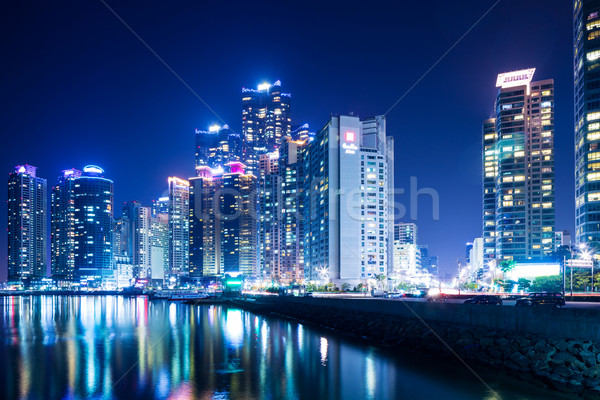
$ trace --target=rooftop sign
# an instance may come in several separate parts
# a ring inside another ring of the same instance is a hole
[[[535,70],[535,68],[528,69],[510,72],[504,73],[498,75],[497,80],[496,87],[507,88],[519,86],[526,85],[530,83],[533,77]]]

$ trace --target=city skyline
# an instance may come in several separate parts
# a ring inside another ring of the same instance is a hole
[[[460,115],[460,119],[469,119],[469,143],[461,149],[454,147],[455,153],[466,152],[457,157],[447,156],[453,165],[452,180],[462,184],[460,195],[462,203],[456,202],[456,196],[442,179],[435,178],[436,155],[442,154],[441,149],[432,144],[426,133],[439,132],[432,135],[447,144],[447,137],[438,136],[445,126],[456,127],[445,132],[451,136],[463,134],[454,121],[443,118],[441,126],[432,120],[432,128],[421,126],[422,135],[410,135],[415,129],[403,121],[411,115],[400,109],[417,107],[429,87],[439,84],[452,85],[444,79],[444,65],[453,61],[446,60],[388,117],[388,132],[396,141],[396,187],[408,188],[408,177],[413,176],[419,177],[419,187],[432,187],[440,192],[441,208],[440,222],[432,222],[428,205],[422,203],[417,221],[421,242],[429,244],[433,253],[441,256],[441,269],[455,269],[455,259],[464,255],[464,243],[480,235],[480,126],[481,120],[490,116],[495,91],[490,84],[498,73],[534,66],[538,69],[537,76],[555,79],[557,86],[557,169],[561,169],[557,182],[557,230],[567,229],[573,233],[574,220],[573,203],[572,154],[572,77],[569,70],[558,73],[541,57],[527,55],[522,57],[511,57],[510,63],[485,68],[485,74],[478,70],[480,84],[465,82],[472,90],[471,107],[478,110],[468,117]],[[39,154],[44,142],[30,154],[10,152],[3,157],[3,170],[9,172],[14,165],[26,163],[39,166],[38,175],[52,182],[57,172],[73,165],[97,164],[103,166],[115,184],[115,205],[138,199],[145,206],[150,206],[150,200],[162,196],[167,176],[192,177],[193,154],[190,149],[194,139],[193,129],[207,126],[218,122],[214,116],[208,115],[198,102],[178,87],[179,83],[158,67],[153,73],[159,76],[165,86],[174,91],[187,103],[193,103],[194,112],[190,112],[174,125],[175,134],[150,134],[155,140],[154,145],[141,151],[155,166],[149,166],[144,157],[134,155],[133,160],[117,160],[124,147],[136,148],[132,138],[125,137],[122,142],[116,141],[117,133],[102,133],[93,128],[97,138],[104,139],[99,146],[85,153],[74,146],[65,155],[52,150],[53,158]],[[232,79],[225,77],[237,90],[226,90],[226,102],[215,101],[217,113],[223,112],[232,115],[225,121],[240,133],[239,109],[239,88],[280,78],[292,96],[292,122],[309,121],[312,129],[319,129],[326,123],[328,114],[335,111],[345,114],[353,109],[361,117],[380,114],[419,76],[416,70],[402,84],[386,93],[385,101],[371,101],[377,90],[354,95],[350,100],[340,101],[329,99],[329,103],[318,107],[310,105],[313,99],[304,90],[292,68],[286,69],[281,66],[260,68],[262,72],[253,71],[242,77]],[[462,230],[451,238],[442,239],[457,222],[452,214],[459,214]],[[5,240],[0,237],[0,279],[5,271]],[[158,62],[136,47],[140,44],[133,41],[128,45],[141,52],[136,55],[149,64]],[[428,112],[457,114],[453,107],[443,106]],[[177,146],[183,148],[169,157],[168,150],[173,145],[165,141],[181,141]],[[58,135],[53,138],[64,147],[67,140],[73,140],[74,132],[69,132],[62,141]],[[494,13],[507,13],[506,5],[500,4]],[[115,25],[115,37],[128,34]],[[478,108],[477,99],[481,99],[488,114]],[[490,29],[485,25],[492,22],[484,20],[478,29]],[[199,94],[208,101],[211,91]],[[80,131],[87,121],[80,121],[77,125]],[[325,85],[332,83],[321,79],[317,83]],[[149,127],[159,116],[149,118]],[[424,162],[416,157],[425,159],[430,166],[423,167]],[[464,43],[455,50],[460,55],[460,47],[468,48]],[[93,127],[98,120],[90,119],[89,124]],[[404,195],[402,203],[408,204],[408,198]],[[572,38],[568,34],[564,42],[570,42]],[[372,106],[355,102],[373,102]],[[421,65],[423,71],[428,65],[428,61]],[[464,140],[457,136],[457,141],[463,145]],[[454,59],[458,54],[451,54],[448,59]],[[262,80],[261,73],[270,75]],[[120,125],[114,120],[108,125]],[[115,129],[122,134],[124,127]],[[570,59],[563,60],[570,66]],[[4,219],[7,212],[0,212]],[[564,25],[562,15],[559,24]],[[492,21],[499,17],[490,16]],[[340,88],[340,81],[334,87]]]

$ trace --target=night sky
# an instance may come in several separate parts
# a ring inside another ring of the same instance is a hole
[[[0,279],[6,279],[6,180],[15,165],[27,163],[39,167],[37,175],[48,179],[49,190],[61,170],[95,163],[105,169],[105,176],[114,180],[117,217],[123,202],[136,199],[147,205],[166,190],[168,176],[190,177],[194,172],[194,128],[205,128],[220,121],[99,1],[18,2],[4,3],[0,15],[0,82],[2,145],[0,149],[0,168],[6,179],[0,183]],[[235,130],[241,132],[241,88],[279,79],[292,97],[292,124],[308,122],[315,131],[326,123],[330,115],[353,112],[361,117],[383,114],[496,0],[363,2],[331,4],[300,2],[118,2],[111,0],[107,3],[160,55],[215,112]],[[429,244],[431,254],[440,256],[441,272],[456,270],[456,259],[465,255],[465,243],[481,235],[481,122],[492,115],[497,73],[536,66],[535,80],[553,78],[555,83],[557,229],[574,230],[572,20],[572,1],[563,0],[502,0],[388,115],[388,134],[395,136],[396,186],[408,190],[410,176],[417,176],[419,188],[430,187],[440,192],[440,221],[432,220],[431,203],[425,196],[418,204],[419,244]],[[409,194],[397,198],[408,207]]]

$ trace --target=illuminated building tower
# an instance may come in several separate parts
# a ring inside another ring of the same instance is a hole
[[[245,88],[242,89],[242,104],[243,108],[242,121],[243,136],[245,145],[243,161],[247,167],[246,173],[257,175],[260,154],[268,153],[277,150],[285,136],[289,136],[291,132],[290,103],[291,94],[282,92],[281,82],[277,81],[272,84],[265,83],[258,86],[257,90]]]
[[[163,284],[165,275],[168,271],[169,265],[169,232],[168,213],[157,213],[151,217],[150,244],[150,249],[151,275],[153,284],[159,286]]]
[[[309,144],[304,161],[305,204],[304,253],[305,279],[309,281],[323,280],[325,276],[334,283],[355,285],[379,274],[387,274],[388,258],[392,252],[391,246],[392,222],[389,216],[390,187],[391,183],[390,175],[393,170],[392,141],[386,135],[385,117],[381,116],[362,120],[353,116],[334,116],[326,126],[316,133],[315,139]]]
[[[258,236],[256,208],[257,186],[257,179],[254,175],[246,174],[242,163],[236,162],[227,165],[229,172],[224,173],[217,181],[220,186],[219,199],[219,211],[217,217],[220,221],[222,273],[231,275],[240,274],[247,276],[256,276],[258,272],[257,247],[257,240]]]
[[[57,181],[56,185],[52,188],[51,201],[51,272],[53,277],[59,286],[68,286],[75,278],[75,210],[74,187],[76,181],[82,176],[82,171],[75,169],[69,169],[62,172]]]
[[[412,244],[417,245],[417,236],[418,231],[416,223],[410,223],[400,222],[394,225],[394,241],[398,241],[402,244]]]
[[[260,154],[258,186],[258,230],[259,238],[258,242],[259,252],[260,273],[267,279],[279,281],[281,277],[280,264],[280,250],[279,246],[280,234],[280,220],[281,190],[280,177],[278,173],[279,161],[279,152]]]
[[[215,125],[210,127],[208,131],[204,131],[196,130],[196,168],[207,166],[211,168],[215,168],[234,161],[240,161],[242,157],[242,146],[243,144],[241,136],[231,131],[228,125],[219,126]]]
[[[550,254],[554,249],[555,232],[554,155],[554,85],[552,79],[532,82],[535,68],[498,75],[497,84],[499,89],[495,105],[496,114],[495,137],[487,127],[489,120],[484,123],[484,147],[490,146],[487,151],[495,152],[495,165],[486,165],[485,152],[483,161],[484,177],[484,229],[488,216],[486,207],[489,203],[489,186],[487,173],[495,174],[495,259],[512,259],[519,260],[544,257]]]
[[[113,245],[112,241],[113,231],[113,182],[103,177],[104,170],[96,166],[85,166],[82,175],[72,182],[74,211],[74,227],[73,231],[74,243],[74,258],[75,280],[80,281],[85,280],[89,286],[99,286],[114,278],[112,267],[113,257]]]
[[[280,233],[279,244],[280,275],[283,283],[300,282],[304,280],[304,203],[303,199],[304,181],[304,165],[303,160],[310,141],[308,136],[303,140],[292,140],[288,137],[281,146],[279,161],[279,175],[281,184],[279,229]]]
[[[294,141],[303,141],[308,140],[314,138],[315,133],[314,132],[310,132],[308,123],[299,126],[295,126],[287,137],[292,139]]]
[[[203,277],[220,275],[221,271],[220,249],[221,243],[218,233],[220,225],[215,216],[215,210],[218,204],[215,198],[217,187],[216,182],[213,178],[212,168],[207,167],[200,167],[197,171],[198,177],[190,178],[189,241],[190,279],[197,280]]]
[[[496,180],[498,175],[497,148],[496,119],[492,118],[484,121],[483,126],[483,152],[482,156],[483,170],[483,176],[482,180],[483,190],[483,228],[482,226],[484,245],[484,258],[489,261],[496,258]]]
[[[150,239],[151,231],[151,207],[143,207],[138,201],[131,201],[124,204],[123,209],[123,216],[127,223],[127,248],[127,255],[131,257],[131,261],[134,268],[133,273],[135,278],[145,279],[150,277],[151,269]]]
[[[152,214],[153,216],[157,216],[159,214],[168,214],[169,212],[169,198],[168,196],[164,196],[152,201]]]
[[[600,242],[600,0],[574,0],[574,18],[573,22],[574,30],[574,79],[575,163],[576,229],[575,236],[577,243],[594,242]]]
[[[14,172],[10,173],[8,181],[8,227],[7,231],[8,237],[8,279],[10,283],[20,284],[23,280],[40,279],[46,275],[47,259],[46,251],[47,239],[47,183],[45,179],[36,176],[37,167],[26,165],[21,165],[16,167]]]
[[[169,203],[168,217],[169,225],[169,265],[167,278],[172,282],[180,282],[183,280],[187,280],[189,272],[189,182],[185,180],[174,177],[169,177],[168,181]]]

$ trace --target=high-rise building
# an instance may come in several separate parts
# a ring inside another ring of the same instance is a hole
[[[243,141],[240,135],[231,131],[228,125],[218,126],[220,125],[212,125],[208,131],[195,130],[196,142],[196,168],[207,166],[214,169],[234,161],[241,161]]]
[[[258,244],[260,273],[264,278],[276,281],[281,281],[280,261],[281,253],[280,248],[281,180],[278,172],[279,166],[279,151],[259,155],[259,166],[258,191],[258,233],[259,237]]]
[[[126,249],[127,255],[131,257],[134,277],[140,279],[148,279],[151,272],[151,254],[150,250],[151,234],[151,219],[152,215],[151,208],[142,206],[138,201],[131,201],[124,204],[122,212],[124,218],[127,222],[127,234]]]
[[[169,210],[169,198],[168,196],[164,196],[152,201],[152,215],[155,216],[159,214],[167,214],[168,216]]]
[[[324,276],[336,283],[357,284],[379,274],[387,275],[392,233],[389,209],[390,193],[390,172],[393,168],[393,159],[387,154],[390,150],[390,138],[386,137],[385,117],[381,116],[362,120],[353,116],[334,116],[326,126],[317,132],[314,140],[309,144],[304,161],[305,204],[304,247],[305,280],[322,280]]]
[[[258,175],[259,159],[260,155],[277,150],[285,136],[289,136],[291,132],[290,101],[291,95],[282,91],[281,82],[277,81],[272,84],[266,83],[259,85],[257,89],[242,88],[242,127],[245,146],[243,161],[245,163],[248,174]]]
[[[199,176],[190,180],[190,275],[194,269],[198,277],[205,277],[227,274],[231,275],[258,276],[258,234],[256,208],[257,200],[257,181],[254,175],[245,174],[244,165],[239,162],[232,162],[218,169],[204,167],[197,170]]]
[[[47,243],[47,181],[36,176],[37,167],[26,165],[15,166],[15,171],[10,173],[8,181],[8,227],[7,231],[8,237],[8,279],[10,283],[20,284],[24,281],[40,279],[46,275],[47,261],[46,247]]]
[[[168,213],[158,213],[152,216],[151,220],[150,243],[150,251],[151,275],[153,284],[160,285],[164,284],[164,279],[169,267],[169,226]]]
[[[86,166],[80,176],[70,185],[65,186],[72,188],[73,210],[74,224],[72,233],[74,249],[74,277],[76,281],[87,281],[87,285],[96,286],[104,285],[109,280],[114,279],[113,262],[113,181],[103,177],[104,170],[96,166]],[[71,236],[71,232],[67,232],[67,240]]]
[[[471,248],[469,250],[469,256],[467,261],[471,265],[473,270],[483,269],[488,267],[485,265],[484,252],[484,245],[483,238],[475,238],[471,244]]]
[[[600,0],[575,0],[573,25],[574,29],[573,43],[574,51],[574,68],[575,176],[576,226],[575,237],[577,243],[594,242],[600,242],[600,84]],[[550,97],[547,101],[553,101]]]
[[[221,247],[222,273],[231,275],[240,274],[247,276],[256,276],[258,272],[257,247],[257,238],[258,234],[256,209],[257,195],[257,178],[251,174],[246,174],[242,163],[236,162],[228,165],[229,172],[223,174],[218,180],[220,186],[219,205]]]
[[[393,238],[394,242],[399,240],[399,244],[411,244],[418,245],[418,231],[416,223],[411,223],[399,222],[394,225],[394,234]]]
[[[190,237],[189,242],[190,278],[196,280],[208,276],[215,276],[221,274],[221,266],[220,249],[221,243],[218,235],[220,224],[216,219],[215,212],[218,208],[218,203],[216,198],[217,182],[213,179],[212,170],[208,167],[197,168],[198,177],[190,178],[190,207],[189,214]]]
[[[535,67],[530,69],[499,74],[497,80],[498,93],[495,104],[496,117],[494,131],[491,131],[490,120],[484,121],[484,150],[483,167],[484,173],[483,198],[484,212],[483,219],[486,254],[489,258],[491,247],[487,241],[491,236],[491,231],[486,229],[489,221],[494,220],[495,254],[496,259],[513,259],[518,260],[540,258],[550,254],[554,249],[555,210],[554,177],[554,84],[552,79],[532,82]],[[493,177],[494,209],[488,207],[491,203],[491,181],[487,179]],[[495,159],[486,159],[487,155],[493,152]]]
[[[169,261],[167,277],[171,282],[180,282],[187,279],[189,274],[189,181],[174,177],[168,177],[169,208],[168,211],[169,235]]]
[[[303,280],[304,276],[304,209],[305,203],[303,198],[305,186],[304,178],[305,174],[303,161],[312,137],[307,137],[302,140],[294,140],[287,138],[281,146],[278,171],[281,190],[279,199],[280,203],[279,236],[279,275],[284,283],[298,282]]]
[[[421,272],[421,253],[419,248],[417,245],[409,243],[403,243],[399,241],[394,241],[393,266],[390,270],[388,276],[395,284],[400,281],[415,280]]]
[[[483,153],[482,157],[483,169],[483,176],[482,180],[483,188],[483,224],[484,256],[486,260],[492,260],[496,258],[496,180],[498,175],[497,150],[496,118],[492,118],[484,121],[483,126]]]
[[[74,235],[75,223],[75,211],[74,188],[75,182],[82,176],[82,171],[75,169],[69,169],[62,172],[57,181],[56,185],[52,188],[51,203],[51,272],[53,277],[59,286],[69,286],[75,279],[75,239]]]

